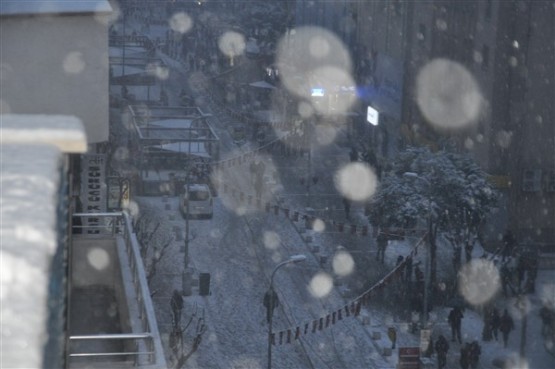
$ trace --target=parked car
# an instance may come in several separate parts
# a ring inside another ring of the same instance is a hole
[[[206,184],[190,184],[188,185],[184,185],[182,193],[180,197],[180,210],[184,218],[185,217],[197,217],[212,218],[213,214],[213,198],[209,186]]]

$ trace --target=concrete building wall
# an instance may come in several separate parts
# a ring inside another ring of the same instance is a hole
[[[32,114],[64,114],[78,116],[84,124],[89,144],[108,141],[108,31],[106,23],[96,20],[103,15],[95,15],[91,13],[82,15],[68,15],[16,16],[2,17],[0,29],[0,42],[2,46],[2,99],[1,104],[3,113]]]

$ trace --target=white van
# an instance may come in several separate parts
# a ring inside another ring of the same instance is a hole
[[[183,191],[180,197],[180,210],[184,218],[188,214],[192,217],[201,217],[212,218],[213,214],[213,199],[208,185],[204,184],[190,184],[183,187]],[[187,207],[187,203],[189,199],[188,210]]]

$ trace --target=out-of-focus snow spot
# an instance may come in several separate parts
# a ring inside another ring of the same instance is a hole
[[[114,152],[113,157],[116,161],[124,161],[128,159],[129,159],[129,150],[128,148],[123,146],[118,146]]]
[[[171,193],[172,189],[170,183],[163,183],[158,186],[161,193]]]
[[[0,100],[0,114],[7,114],[11,113],[11,109],[8,103],[5,101],[1,99]]]
[[[417,77],[417,103],[422,113],[431,125],[442,130],[451,130],[464,128],[476,122],[481,111],[483,100],[478,84],[475,79],[465,67],[456,62],[440,58],[431,61],[420,70]]]
[[[339,192],[345,197],[350,200],[357,201],[363,201],[368,199],[375,193],[378,183],[376,175],[370,167],[362,163],[349,163],[341,168],[337,173],[335,177],[335,185]]]
[[[498,146],[502,148],[508,148],[511,142],[513,133],[503,130],[496,132],[495,139],[495,141]]]
[[[85,63],[83,59],[83,55],[82,52],[75,51],[67,54],[64,59],[62,64],[65,72],[69,74],[78,74],[83,71],[85,67]]]
[[[483,259],[473,259],[462,267],[459,273],[459,291],[462,295],[470,304],[477,305],[482,305],[489,301],[499,291],[500,285],[500,280],[499,271],[491,261]]]
[[[220,229],[218,228],[212,228],[210,231],[210,237],[217,239],[220,239],[222,237],[222,233]]]
[[[107,268],[110,262],[110,258],[106,250],[99,248],[95,247],[90,249],[87,254],[87,259],[90,265],[97,270],[103,270]]]
[[[325,229],[326,228],[325,223],[324,221],[320,219],[315,219],[312,225],[312,229],[316,232],[323,232]]]
[[[447,29],[447,22],[443,19],[440,18],[436,20],[436,26],[438,30],[442,31],[446,31]]]
[[[484,139],[484,138],[483,134],[478,134],[476,137],[476,142],[481,143],[483,143]]]
[[[350,75],[352,68],[352,63],[348,50],[340,39],[334,33],[319,27],[308,26],[295,28],[295,36],[293,40],[286,36],[279,41],[277,49],[277,65],[280,65],[280,77],[284,85],[291,93],[309,100],[311,99],[311,89],[315,88],[324,89],[324,94],[332,93],[335,88],[343,86],[352,86],[352,79]]]
[[[132,217],[138,217],[140,213],[140,209],[138,204],[136,201],[130,200],[128,205],[126,209]]]
[[[330,125],[318,125],[315,127],[316,141],[320,146],[328,145],[335,141],[338,133],[338,129]]]
[[[333,285],[333,281],[331,277],[326,273],[321,272],[315,275],[310,282],[308,288],[309,292],[316,298],[321,298],[327,296],[331,292]]]
[[[179,33],[183,34],[188,32],[192,28],[193,22],[190,16],[184,12],[180,12],[172,15],[169,21],[169,25],[172,30]]]
[[[473,58],[474,62],[479,63],[477,64],[482,64],[483,60],[483,58],[482,53],[476,50],[473,53]]]
[[[555,307],[555,281],[554,281],[550,283],[543,283],[539,288],[538,294],[540,299],[543,303],[543,304],[550,305]]]
[[[518,61],[516,57],[515,56],[511,56],[510,58],[509,56],[508,62],[511,67],[516,67],[518,65]]]
[[[354,103],[356,100],[356,94],[345,91],[342,92],[337,89],[340,87],[349,88],[355,86],[354,80],[347,70],[334,66],[325,66],[315,69],[312,73],[312,79],[316,87],[323,88],[324,92],[324,100],[320,97],[311,96],[312,104],[317,111],[323,115],[330,114],[334,114],[346,112]],[[336,94],[340,94],[341,98],[335,99],[332,105],[326,97],[328,95]]]
[[[152,75],[161,80],[166,80],[169,78],[170,72],[169,68],[154,63],[152,64],[147,65],[146,69],[148,74]]]
[[[354,271],[354,261],[352,257],[348,252],[344,251],[338,251],[334,256],[332,261],[332,265],[334,273],[339,276],[346,276],[350,274]]]
[[[518,49],[520,46],[518,41],[516,40],[515,39],[512,43],[513,48]]]
[[[464,144],[464,145],[467,150],[471,150],[474,146],[474,141],[470,138],[466,138]]]
[[[244,36],[239,33],[231,31],[227,31],[219,38],[218,46],[221,52],[225,55],[231,58],[242,55],[245,49],[246,45]]]
[[[272,231],[265,231],[263,234],[263,242],[265,247],[270,250],[275,250],[279,247],[281,240],[279,236],[276,232]]]
[[[299,114],[302,118],[307,118],[311,117],[314,113],[314,108],[309,103],[305,101],[301,101],[298,105],[297,110]]]
[[[121,15],[121,11],[119,5],[115,2],[110,2],[110,6],[112,7],[112,12],[107,12],[102,10],[104,6],[102,2],[98,2],[94,16],[95,21],[104,25],[108,26],[116,22]]]

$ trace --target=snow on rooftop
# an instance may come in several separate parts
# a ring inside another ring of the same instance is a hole
[[[112,8],[107,0],[74,0],[70,1],[64,0],[2,0],[0,3],[0,16],[13,15],[26,15],[74,13],[92,13],[113,12]]]

